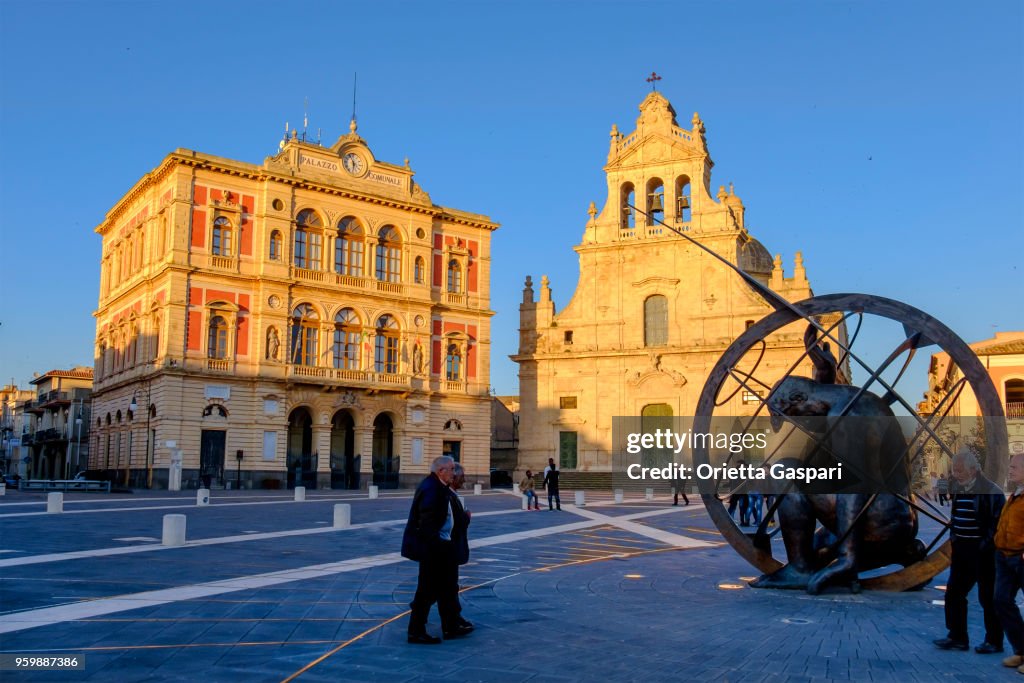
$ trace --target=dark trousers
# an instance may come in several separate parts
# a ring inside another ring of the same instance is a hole
[[[1003,629],[993,605],[993,596],[995,584],[995,549],[979,550],[979,541],[975,540],[953,538],[951,566],[945,597],[945,619],[949,638],[959,641],[968,642],[967,619],[968,606],[967,597],[971,589],[977,584],[978,590],[978,599],[983,611],[986,632],[985,641],[1002,647],[1003,637]]]
[[[410,634],[424,633],[431,607],[437,602],[441,622],[442,630],[448,630],[457,622],[458,612],[455,607],[458,603],[458,567],[451,541],[439,541],[440,547],[431,551],[419,564],[419,571],[417,589],[411,605],[411,615],[408,629]]]
[[[551,490],[549,487],[548,492],[548,497],[549,509],[553,509],[553,500],[555,505],[557,505],[557,509],[561,511],[560,502],[560,494],[558,489]]]
[[[748,521],[748,498],[747,494],[730,494],[728,510],[730,517],[733,517],[735,511],[738,505],[740,512],[740,517],[741,525],[747,525]]]
[[[681,495],[684,501],[684,504],[689,505],[689,501],[686,493],[682,490],[676,489],[674,493],[674,505],[678,505],[679,498]]]
[[[1005,630],[1006,636],[1015,654],[1024,654],[1024,621],[1016,604],[1017,593],[1024,588],[1024,561],[1019,553],[1007,556],[996,550],[996,585],[994,593],[994,606],[1002,626]]]

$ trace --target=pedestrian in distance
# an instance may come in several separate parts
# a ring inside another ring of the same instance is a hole
[[[549,458],[549,464],[545,471],[543,484],[547,490],[549,510],[561,510],[559,483],[560,472],[554,462],[554,458]]]
[[[936,485],[936,493],[939,505],[944,506],[948,503],[949,485],[949,481],[944,473],[939,476]]]
[[[673,506],[677,506],[679,501],[680,495],[685,503],[683,504],[688,506],[690,503],[685,491],[685,482],[682,478],[676,477],[672,483],[672,490],[674,495],[673,502]]]
[[[969,640],[967,626],[968,604],[967,597],[972,588],[977,585],[978,600],[983,610],[985,629],[985,640],[974,649],[979,655],[1003,652],[1003,629],[993,605],[993,595],[995,584],[995,552],[994,539],[998,521],[1006,498],[998,486],[985,477],[974,454],[965,449],[957,453],[952,460],[951,516],[950,535],[952,549],[950,571],[944,602],[945,622],[948,633],[946,637],[934,641],[935,646],[944,650],[969,650]]]
[[[520,483],[520,492],[527,497],[527,510],[533,509],[539,511],[539,500],[535,488],[535,480],[532,471],[527,469],[523,479]],[[531,501],[533,506],[531,509]]]

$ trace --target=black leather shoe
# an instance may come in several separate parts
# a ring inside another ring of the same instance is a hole
[[[438,644],[442,642],[442,639],[431,635],[425,632],[416,634],[412,633],[408,633],[408,643],[413,644]]]
[[[952,650],[965,651],[969,650],[969,646],[968,642],[955,640],[947,637],[947,638],[938,639],[933,641],[934,645],[938,648],[944,650]]]
[[[444,631],[444,639],[450,639],[459,638],[467,635],[475,629],[471,624],[467,625],[463,624],[459,624],[452,629]]]
[[[981,654],[989,654],[1002,653],[1004,648],[1000,645],[996,645],[986,641],[974,648],[976,653]]]

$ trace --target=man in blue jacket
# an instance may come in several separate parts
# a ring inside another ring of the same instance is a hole
[[[473,629],[461,626],[451,601],[445,599],[445,585],[453,570],[457,572],[457,553],[451,536],[454,523],[451,496],[448,486],[453,476],[454,460],[446,455],[433,460],[430,474],[422,481],[415,492],[402,544],[402,556],[420,563],[417,589],[411,605],[412,610],[408,630],[408,643],[433,644],[440,643],[441,639],[431,635],[425,630],[430,607],[437,601],[443,633],[450,638],[464,635]]]

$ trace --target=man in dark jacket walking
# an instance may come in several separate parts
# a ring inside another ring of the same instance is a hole
[[[948,636],[934,641],[936,647],[946,650],[969,650],[969,639],[967,629],[967,596],[974,585],[978,585],[978,598],[983,610],[986,633],[985,640],[974,649],[979,655],[1003,652],[1003,629],[993,605],[993,597],[995,582],[995,555],[994,536],[1005,498],[1000,488],[982,474],[976,457],[968,450],[961,450],[952,458],[951,521],[950,532],[952,548],[950,572],[945,597],[945,618]]]
[[[437,601],[443,633],[449,637],[466,634],[464,629],[460,628],[450,600],[445,600],[444,589],[456,560],[456,553],[451,534],[455,523],[449,486],[453,475],[454,460],[450,457],[442,456],[433,461],[430,474],[422,481],[415,492],[402,544],[402,556],[420,563],[416,594],[411,604],[412,609],[408,631],[408,643],[435,644],[441,640],[427,633],[426,624],[430,608]]]
[[[557,505],[557,510],[561,511],[559,481],[560,471],[558,470],[553,458],[549,458],[549,463],[544,472],[544,485],[547,489],[549,507],[549,511],[556,509],[553,504]]]

